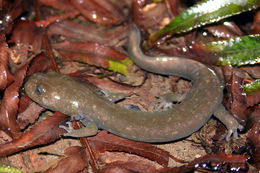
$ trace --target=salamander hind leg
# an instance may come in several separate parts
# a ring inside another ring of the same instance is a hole
[[[226,135],[226,141],[229,141],[232,134],[233,134],[234,138],[238,139],[238,135],[237,131],[238,129],[241,130],[243,129],[243,126],[239,124],[237,120],[228,112],[222,104],[221,103],[217,109],[214,114],[226,127],[228,131]]]
[[[162,110],[165,111],[172,108],[174,102],[175,103],[179,103],[184,100],[184,99],[186,95],[187,94],[171,93],[166,93],[168,94],[161,95],[157,95],[155,96],[158,100],[155,102],[160,104],[158,106],[155,110],[156,111]]]
[[[75,129],[72,127],[72,123],[71,122],[67,122],[68,127],[66,126],[60,125],[59,127],[64,129],[68,132],[64,134],[64,136],[73,137],[84,137],[93,136],[97,134],[98,130],[98,129],[97,125],[93,122],[84,123],[85,127],[84,127],[80,129]]]

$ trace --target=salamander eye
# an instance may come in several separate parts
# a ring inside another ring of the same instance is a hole
[[[37,86],[35,91],[37,91],[35,92],[39,95],[41,95],[43,91],[42,90],[40,86]]]

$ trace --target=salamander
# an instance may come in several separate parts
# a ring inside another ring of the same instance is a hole
[[[128,50],[129,56],[137,66],[147,71],[158,74],[165,75],[174,75],[182,77],[192,82],[192,87],[181,103],[168,110],[157,112],[146,112],[130,110],[113,103],[99,96],[91,88],[84,84],[63,74],[60,74],[52,71],[47,73],[36,73],[29,77],[25,85],[25,91],[29,97],[41,105],[53,111],[59,111],[76,119],[79,118],[84,120],[86,127],[78,130],[73,130],[69,122],[69,127],[61,126],[68,131],[67,136],[74,136],[79,137],[95,135],[99,129],[104,129],[116,135],[133,140],[155,143],[167,142],[177,140],[188,136],[202,127],[210,118],[214,114],[224,123],[228,130],[226,140],[233,134],[237,138],[237,130],[242,128],[239,124],[225,109],[221,103],[223,95],[221,83],[214,71],[203,64],[194,60],[177,57],[159,56],[148,56],[143,53],[140,47],[141,37],[140,33],[137,27],[133,25],[129,32]]]

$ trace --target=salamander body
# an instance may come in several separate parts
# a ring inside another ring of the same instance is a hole
[[[79,82],[65,75],[52,72],[48,72],[47,74],[39,73],[34,74],[30,77],[25,85],[25,90],[29,97],[38,103],[47,108],[54,111],[59,111],[65,114],[75,117],[79,116],[84,117],[87,121],[95,124],[100,128],[122,137],[139,141],[152,142],[164,142],[176,140],[188,136],[203,126],[210,118],[213,113],[217,110],[221,103],[222,97],[222,91],[221,84],[215,72],[199,62],[193,60],[176,57],[170,57],[162,56],[152,57],[144,55],[140,48],[140,43],[141,39],[140,32],[134,25],[129,32],[129,40],[128,47],[129,55],[136,65],[143,69],[157,74],[170,75],[176,75],[191,80],[192,86],[189,92],[181,103],[166,111],[158,112],[146,112],[129,110],[119,106],[99,96],[90,88],[86,85]],[[232,133],[230,131],[229,137]]]

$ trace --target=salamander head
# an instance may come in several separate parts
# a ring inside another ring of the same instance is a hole
[[[65,76],[58,75],[58,73],[54,72],[49,72],[46,74],[40,73],[36,73],[29,77],[29,78],[24,87],[25,89],[26,94],[33,100],[43,106],[49,109],[56,111],[58,111],[59,104],[62,104],[63,96],[63,80],[64,82],[66,81],[61,79],[65,77]]]

